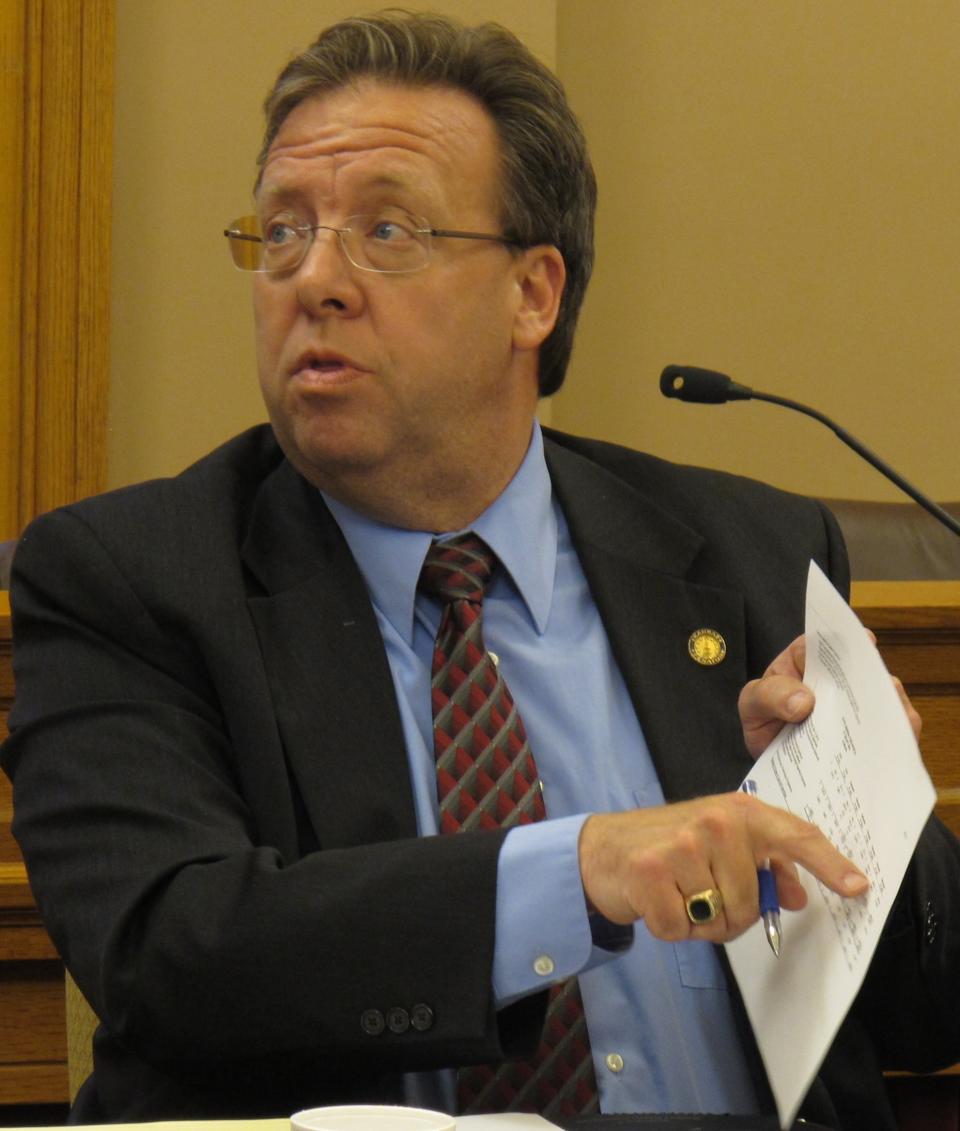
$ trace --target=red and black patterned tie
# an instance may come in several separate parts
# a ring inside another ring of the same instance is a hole
[[[419,583],[421,589],[439,598],[444,608],[436,640],[432,670],[432,695],[441,833],[511,827],[545,818],[543,792],[522,721],[496,661],[483,644],[481,620],[483,594],[498,559],[479,537],[469,534],[430,546]],[[506,1111],[536,1111],[547,1118],[594,1113],[598,1110],[597,1088],[581,997],[575,977],[552,988],[541,1044],[532,1059],[461,1068],[457,1078],[460,1114]]]

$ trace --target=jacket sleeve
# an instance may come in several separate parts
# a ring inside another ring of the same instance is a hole
[[[960,841],[933,815],[923,832],[885,928],[865,982],[853,1011],[871,1031],[883,1068],[912,1071],[933,1071],[960,1061],[960,861]]]
[[[497,1017],[491,994],[496,868],[501,836],[402,838],[324,848],[320,829],[309,851],[301,848],[305,818],[256,669],[259,662],[240,613],[219,607],[203,612],[204,593],[190,611],[162,595],[177,588],[174,575],[134,581],[114,541],[108,548],[86,511],[65,510],[40,518],[25,534],[15,564],[13,589],[16,695],[2,766],[14,782],[15,829],[44,921],[64,959],[108,1030],[145,1061],[176,1071],[285,1054],[323,1055],[327,1073],[342,1064],[411,1069],[490,1058],[535,1039],[542,1010]]]

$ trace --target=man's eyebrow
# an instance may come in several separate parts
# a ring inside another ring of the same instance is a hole
[[[261,183],[257,186],[254,196],[257,204],[268,203],[285,203],[303,196],[303,192],[293,185],[289,185],[269,183],[265,185]]]
[[[380,189],[384,188],[408,191],[410,187],[410,180],[396,174],[386,173],[382,173],[372,178],[363,187],[367,189]]]
[[[380,173],[356,185],[351,191],[351,196],[358,197],[385,191],[420,196],[409,178],[393,173]],[[277,182],[262,182],[256,187],[255,196],[257,203],[281,203],[302,199],[308,194],[308,188],[304,184]]]

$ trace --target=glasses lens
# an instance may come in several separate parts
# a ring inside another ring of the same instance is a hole
[[[226,231],[234,264],[242,270],[251,271],[262,270],[263,245],[257,218],[251,215],[242,217],[232,222]]]
[[[414,217],[399,208],[387,207],[374,214],[357,215],[349,218],[343,231],[343,238],[351,260],[359,267],[385,273],[404,273],[418,270],[426,266],[430,257],[430,237],[427,223]]]

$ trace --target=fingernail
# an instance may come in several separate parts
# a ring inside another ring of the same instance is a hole
[[[787,710],[791,716],[798,714],[808,708],[809,704],[809,692],[797,691],[787,700]]]
[[[843,879],[843,887],[854,895],[866,890],[869,886],[869,881],[867,877],[860,873],[856,872],[848,872]]]

